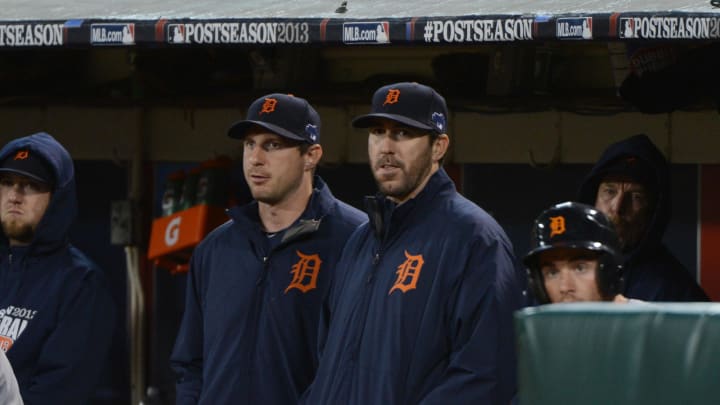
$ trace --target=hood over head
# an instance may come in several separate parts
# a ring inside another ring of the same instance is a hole
[[[45,213],[37,227],[34,240],[29,247],[34,251],[52,250],[55,246],[66,244],[69,230],[77,215],[77,200],[73,161],[67,150],[49,134],[41,132],[35,134],[15,139],[6,144],[0,151],[0,161],[4,161],[10,155],[20,150],[27,150],[40,156],[48,163],[49,168],[53,173],[54,181],[51,198]],[[8,244],[7,238],[0,228],[0,241],[4,245]]]
[[[654,197],[654,208],[650,215],[648,227],[640,243],[630,252],[626,252],[631,260],[653,251],[660,245],[671,214],[670,183],[668,162],[660,151],[646,135],[638,134],[610,145],[603,153],[598,161],[584,180],[580,188],[578,200],[584,204],[595,205],[598,188],[603,178],[612,175],[619,175],[628,177],[644,185]]]

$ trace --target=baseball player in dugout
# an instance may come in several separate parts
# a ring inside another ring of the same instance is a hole
[[[531,247],[524,260],[532,293],[539,304],[588,301],[612,301],[620,303],[637,302],[638,300],[628,299],[621,294],[622,286],[622,257],[618,237],[610,220],[600,211],[589,205],[573,202],[564,202],[553,206],[541,213],[534,222],[531,237]]]
[[[90,400],[110,347],[114,324],[115,308],[101,271],[81,252],[68,242],[68,232],[75,219],[78,207],[75,184],[73,160],[63,146],[45,132],[12,140],[0,150],[0,218],[2,225],[0,240],[0,347],[5,351],[16,375],[23,400],[27,404],[83,404]]]
[[[309,404],[508,404],[516,390],[516,377],[512,313],[523,305],[526,279],[514,259],[510,242],[497,222],[482,209],[460,195],[441,164],[449,147],[448,112],[444,98],[430,87],[416,83],[398,83],[381,87],[373,96],[371,113],[354,119],[353,126],[367,129],[369,163],[379,189],[378,195],[365,198],[369,222],[362,225],[350,238],[337,267],[341,269],[323,306],[320,341],[321,359],[316,378],[301,402]]]
[[[314,108],[304,99],[283,94],[271,94],[255,100],[250,106],[245,119],[234,124],[227,135],[242,141],[244,174],[254,200],[247,205],[231,208],[228,212],[230,220],[210,233],[192,254],[187,284],[185,310],[171,359],[172,366],[177,373],[177,404],[294,404],[312,380],[318,364],[317,335],[321,301],[336,274],[336,261],[348,237],[365,218],[362,212],[334,198],[326,184],[314,173],[322,154],[320,139],[320,118]]]
[[[665,158],[646,135],[635,135],[611,145],[606,149],[581,186],[579,201],[596,207],[612,221],[619,237],[625,286],[622,291],[625,296],[648,301],[708,301],[708,297],[689,272],[670,252],[662,241],[671,213],[671,198],[669,166]]]

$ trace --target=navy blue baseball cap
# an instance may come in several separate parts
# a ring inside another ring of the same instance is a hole
[[[438,134],[443,134],[447,132],[448,112],[445,99],[432,88],[415,82],[402,82],[382,87],[375,92],[372,101],[371,113],[357,117],[352,121],[352,125],[357,128],[367,128],[374,125],[378,118],[389,119],[411,127],[432,131]]]
[[[314,144],[319,142],[321,124],[319,116],[315,109],[304,99],[287,94],[274,93],[259,98],[252,103],[248,109],[246,119],[234,123],[228,131],[228,136],[242,140],[250,128],[256,125],[262,127],[271,132],[289,139],[306,142],[310,144]]]
[[[658,189],[656,170],[652,165],[643,159],[635,156],[624,156],[616,159],[608,164],[605,168],[598,172],[601,180],[614,177],[623,178],[628,178],[634,181],[642,184],[652,189]]]
[[[21,175],[32,179],[36,181],[50,185],[54,184],[54,175],[49,163],[41,156],[34,151],[26,149],[19,149],[7,157],[0,165],[0,174],[5,173],[12,173]]]

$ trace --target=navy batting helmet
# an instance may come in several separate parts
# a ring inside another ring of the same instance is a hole
[[[540,303],[549,303],[549,298],[544,286],[544,282],[538,258],[542,252],[557,248],[581,249],[595,252],[599,254],[597,275],[598,289],[603,298],[610,300],[622,290],[622,260],[620,244],[614,227],[608,218],[594,207],[584,204],[573,202],[564,202],[553,206],[541,213],[534,222],[531,234],[531,245],[530,250],[523,260],[527,271],[530,287]]]

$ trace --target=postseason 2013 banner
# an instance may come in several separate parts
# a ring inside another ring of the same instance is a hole
[[[625,13],[538,15],[491,15],[432,17],[353,19],[342,18],[278,19],[215,19],[101,20],[97,19],[57,21],[0,21],[0,48],[34,47],[161,46],[173,47],[218,45],[223,46],[257,45],[261,46],[323,44],[334,45],[452,45],[563,40],[580,41],[688,41],[720,39],[720,13],[695,13],[666,12],[662,13]]]

